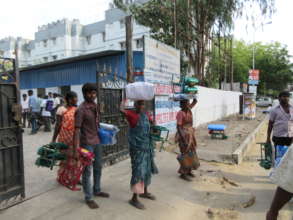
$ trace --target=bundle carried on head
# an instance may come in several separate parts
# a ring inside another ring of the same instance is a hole
[[[132,100],[136,101],[140,100],[144,100],[146,101],[151,100],[154,98],[155,94],[155,89],[153,84],[145,82],[133,82],[135,83],[131,83],[126,86],[126,98]]]
[[[169,98],[174,101],[178,101],[194,99],[197,98],[198,89],[196,86],[198,83],[199,82],[197,78],[193,77],[184,77],[181,83],[181,92],[179,93],[171,94]]]

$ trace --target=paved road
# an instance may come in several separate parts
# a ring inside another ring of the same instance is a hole
[[[130,196],[129,184],[131,171],[129,159],[104,170],[102,184],[104,190],[111,193],[111,199],[96,199],[100,206],[98,210],[90,210],[84,205],[82,192],[74,192],[57,185],[55,181],[55,172],[42,168],[38,168],[33,164],[35,159],[37,147],[50,141],[49,134],[40,133],[36,136],[25,135],[25,153],[27,193],[29,196],[41,194],[25,202],[0,213],[0,219],[7,220],[19,219],[24,220],[76,220],[89,220],[93,219],[106,220],[168,220],[203,220],[207,219],[224,220],[262,220],[273,196],[275,186],[270,183],[267,178],[268,172],[260,168],[255,161],[246,162],[239,166],[202,162],[201,168],[196,173],[196,177],[193,182],[187,183],[178,178],[176,173],[178,166],[175,155],[167,152],[157,153],[156,160],[161,173],[154,177],[151,191],[157,196],[158,200],[154,202],[150,201],[143,201],[148,209],[144,211],[139,211],[129,206],[127,202]],[[291,204],[283,210],[280,220],[292,220],[293,205]],[[247,202],[252,196],[256,197],[255,204],[248,208],[242,208],[243,203]],[[234,182],[239,186],[234,186],[223,180],[223,176]],[[258,152],[257,147],[250,154],[250,158],[255,158]],[[207,215],[209,209],[211,214]]]

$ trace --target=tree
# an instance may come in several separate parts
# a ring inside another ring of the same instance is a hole
[[[269,14],[273,12],[274,0],[187,0],[150,0],[146,3],[142,5],[125,5],[122,0],[114,0],[115,5],[121,9],[129,12],[133,14],[137,22],[145,26],[150,27],[152,37],[165,43],[177,47],[181,52],[182,56],[187,58],[188,69],[193,70],[195,74],[202,82],[206,80],[205,78],[209,77],[213,78],[213,76],[206,76],[205,73],[206,64],[210,54],[210,46],[213,35],[217,35],[219,39],[227,35],[231,30],[233,26],[233,19],[237,16],[243,15],[243,9],[247,4],[254,3],[259,4],[262,14]]]
[[[276,43],[266,44],[256,43],[256,69],[260,69],[260,81],[259,90],[261,94],[268,94],[271,90],[271,94],[275,96],[281,91],[287,88],[287,85],[293,83],[293,66],[290,60],[290,56],[287,48],[278,42],[274,42]],[[252,45],[249,46],[252,48]]]
[[[248,44],[243,41],[234,40],[232,52],[233,56],[233,65],[234,79],[236,82],[247,83],[248,81],[248,73],[249,69],[252,69],[252,51],[254,46],[256,52],[255,61],[255,67],[260,70],[260,83],[258,87],[259,94],[265,94],[272,93],[269,95],[275,95],[286,88],[288,84],[293,83],[293,72],[292,70],[293,66],[290,60],[290,56],[286,47],[278,42],[267,44],[263,44],[258,42],[254,44]],[[224,66],[221,57],[216,54],[211,59],[209,63],[208,70],[212,72],[217,72],[220,66],[220,72],[224,72]],[[219,82],[216,77],[210,84],[215,84]],[[226,81],[230,81],[230,76],[229,74]],[[223,42],[223,39],[220,40]]]

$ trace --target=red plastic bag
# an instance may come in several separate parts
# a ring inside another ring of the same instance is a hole
[[[77,185],[80,180],[80,178],[86,166],[87,166],[91,165],[94,157],[93,153],[83,148],[78,148],[77,151],[79,152],[79,156],[78,160],[75,159],[71,157],[68,157],[68,159],[60,164],[60,168],[58,172],[58,175],[57,180],[59,183],[73,191],[78,191],[81,189],[77,187]]]

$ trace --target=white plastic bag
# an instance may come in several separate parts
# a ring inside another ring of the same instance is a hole
[[[129,84],[126,87],[126,97],[127,99],[136,100],[152,100],[154,97],[155,93],[155,89],[153,84],[145,82],[137,82]]]

